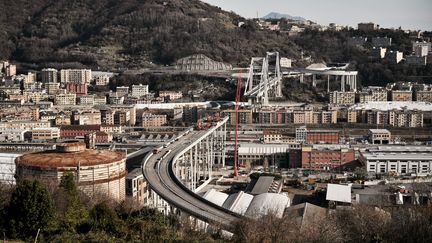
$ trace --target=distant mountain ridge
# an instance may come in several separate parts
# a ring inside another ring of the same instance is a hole
[[[300,21],[306,21],[306,19],[300,16],[292,16],[288,14],[284,14],[276,12],[272,12],[261,18],[266,19],[282,19],[282,18],[295,20]]]

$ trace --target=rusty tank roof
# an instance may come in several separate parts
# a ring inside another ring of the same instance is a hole
[[[92,166],[111,163],[125,159],[126,155],[122,152],[117,152],[106,150],[100,150],[86,149],[84,143],[72,143],[64,144],[57,145],[57,150],[51,150],[26,154],[19,157],[15,160],[17,165],[47,168],[72,167],[83,166]]]

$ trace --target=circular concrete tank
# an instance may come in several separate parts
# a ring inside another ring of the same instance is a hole
[[[125,199],[125,178],[127,174],[126,165],[126,155],[121,152],[115,152],[107,150],[98,150],[86,149],[86,144],[79,142],[69,142],[56,145],[56,150],[51,150],[26,154],[16,158],[16,173],[18,180],[22,178],[32,178],[59,183],[63,174],[67,172],[72,172],[75,176],[79,188],[91,197],[98,195],[108,195],[117,201],[121,201]]]

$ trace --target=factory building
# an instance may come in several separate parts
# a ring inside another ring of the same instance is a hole
[[[15,160],[16,166],[16,176],[18,180],[28,178],[36,178],[47,182],[59,183],[63,174],[70,172],[74,174],[77,182],[78,188],[91,197],[102,195],[107,195],[117,201],[123,201],[125,198],[125,178],[127,174],[126,165],[126,157],[124,153],[104,150],[87,149],[93,147],[94,141],[87,144],[80,142],[70,142],[56,145],[56,149],[22,155]]]
[[[401,175],[411,174],[418,175],[431,175],[432,167],[432,147],[428,146],[378,146],[376,147],[372,147],[360,150],[360,156],[359,160],[366,166],[366,170],[371,173],[382,174],[389,173],[393,173]]]

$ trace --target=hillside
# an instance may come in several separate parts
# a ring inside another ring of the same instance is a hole
[[[5,14],[0,15],[0,38],[0,59],[10,59],[25,63],[34,63],[41,67],[65,63],[78,63],[95,68],[112,69],[134,68],[149,66],[153,63],[167,65],[182,57],[196,53],[202,53],[218,61],[228,62],[233,64],[248,63],[251,56],[262,55],[268,50],[279,50],[284,56],[298,57],[298,48],[286,36],[258,31],[255,23],[248,21],[240,29],[237,22],[246,20],[235,14],[227,12],[197,0],[173,0],[169,1],[155,0],[78,0],[74,1],[64,0],[22,0],[12,1],[0,0],[0,7]]]

